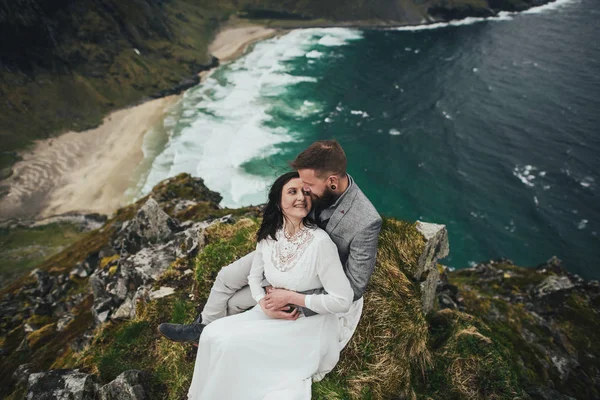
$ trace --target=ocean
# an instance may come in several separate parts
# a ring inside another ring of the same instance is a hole
[[[338,28],[296,30],[254,45],[246,55],[215,70],[205,81],[187,91],[162,122],[146,135],[144,143],[145,159],[136,173],[140,181],[128,192],[132,199],[147,194],[156,183],[184,171],[203,178],[208,187],[223,194],[222,205],[232,207],[264,203],[270,182],[287,169],[287,162],[315,140],[336,138],[344,147],[349,161],[349,172],[382,215],[410,221],[418,220],[447,225],[451,254],[440,262],[454,268],[464,268],[489,259],[505,257],[522,266],[535,266],[556,254],[567,269],[587,279],[600,279],[600,157],[600,3],[596,0],[562,0],[523,13],[502,13],[496,18],[467,20],[425,26],[370,30]]]

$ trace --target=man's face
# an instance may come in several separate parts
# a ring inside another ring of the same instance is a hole
[[[328,184],[328,177],[321,178],[317,175],[315,170],[309,169],[300,169],[298,172],[304,185],[303,188],[306,192],[309,192],[313,202],[313,206],[320,209],[324,209],[333,204],[338,197]]]

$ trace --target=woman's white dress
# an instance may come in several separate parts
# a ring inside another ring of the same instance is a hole
[[[266,295],[262,283],[265,277],[272,286],[300,292],[323,287],[328,294],[306,295],[306,307],[320,314],[308,317],[302,315],[295,321],[268,318],[259,305],[244,313],[219,319],[206,327],[201,336],[191,385],[188,394],[189,400],[264,400],[268,399],[289,400],[302,400],[311,398],[311,381],[320,379],[336,365],[341,350],[352,334],[362,311],[362,300],[352,303],[353,292],[342,267],[336,247],[325,231],[318,228],[302,228],[293,238],[286,238],[281,229],[276,236],[278,240],[266,239],[258,242],[249,278],[249,282],[253,297],[258,301]]]

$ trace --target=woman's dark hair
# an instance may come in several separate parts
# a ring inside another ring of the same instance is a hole
[[[291,179],[299,178],[299,173],[295,171],[286,173],[278,177],[273,184],[270,189],[267,203],[263,209],[263,221],[257,233],[257,241],[260,241],[270,236],[272,239],[276,240],[275,233],[283,227],[284,215],[280,208],[283,188]],[[305,226],[310,227],[314,227],[315,225],[314,221],[307,216],[302,221]]]

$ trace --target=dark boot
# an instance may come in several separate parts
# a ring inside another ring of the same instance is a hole
[[[158,331],[165,337],[170,340],[177,342],[189,342],[198,343],[200,335],[205,326],[201,324],[201,318],[197,318],[193,323],[185,325],[181,324],[163,323],[158,326]]]

